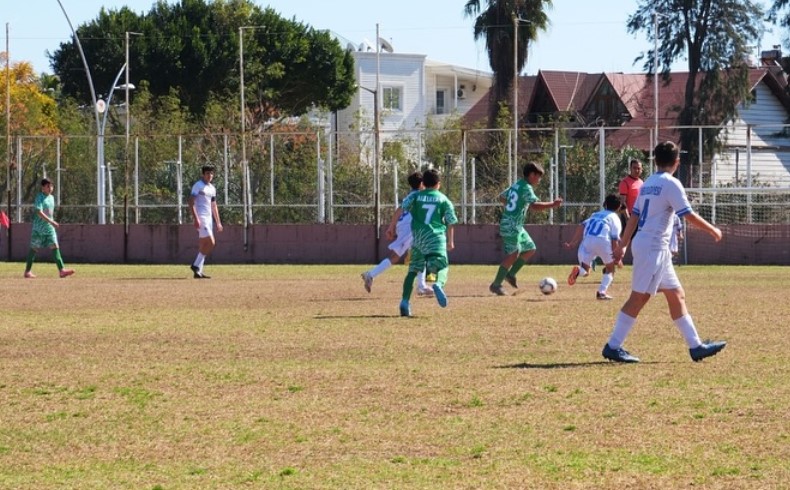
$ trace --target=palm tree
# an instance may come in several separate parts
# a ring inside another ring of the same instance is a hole
[[[474,30],[474,38],[477,42],[481,38],[485,40],[489,61],[494,77],[491,105],[490,121],[492,124],[502,103],[510,106],[514,67],[514,33],[515,29],[514,18],[519,23],[518,38],[517,68],[519,75],[526,63],[530,41],[536,40],[538,31],[547,29],[548,19],[545,10],[552,6],[552,0],[485,0],[486,6],[483,10],[482,0],[467,0],[464,9],[466,17],[475,17]]]

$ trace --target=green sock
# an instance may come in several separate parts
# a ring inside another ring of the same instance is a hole
[[[27,256],[26,263],[26,267],[25,272],[27,272],[31,271],[32,267],[34,261],[36,256],[36,252],[35,249],[30,248]]]
[[[54,249],[53,254],[58,270],[62,270],[64,268],[64,264],[59,248],[55,248],[57,249]]]
[[[412,294],[414,285],[414,281],[418,273],[409,271],[404,280],[403,289],[402,300],[408,302]]]
[[[443,288],[447,281],[448,276],[449,268],[445,268],[440,270],[437,272],[437,277],[436,284]]]
[[[518,257],[518,258],[508,272],[508,275],[515,277],[516,275],[520,270],[526,263],[521,257]]]
[[[501,286],[504,279],[508,272],[508,269],[504,268],[503,266],[499,266],[496,276],[493,283],[496,286]]]

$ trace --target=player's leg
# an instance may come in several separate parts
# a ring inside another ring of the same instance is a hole
[[[59,271],[60,278],[64,278],[74,274],[75,270],[66,268],[58,245],[54,246],[52,251],[54,260]]]
[[[414,284],[414,280],[419,272],[426,267],[425,259],[422,253],[418,250],[414,248],[410,250],[411,256],[408,272],[404,280],[402,292],[402,297],[399,308],[401,316],[411,316],[411,311],[409,302],[413,292]]]
[[[615,262],[612,258],[605,266],[596,296],[597,300],[610,300],[614,298],[606,293],[613,282],[615,267]]]
[[[35,260],[37,254],[36,249],[31,244],[26,260],[26,265],[24,275],[25,278],[33,278],[37,277],[32,273],[32,267]]]
[[[211,253],[215,245],[214,237],[209,228],[201,226],[199,233],[198,253],[191,267],[195,278],[210,278],[203,273],[203,271],[206,257]]]
[[[509,269],[504,279],[513,287],[518,289],[516,276],[521,269],[526,263],[536,252],[536,246],[534,242],[526,231],[522,229],[518,238],[518,246],[520,254],[518,258]]]
[[[427,270],[436,273],[437,278],[433,286],[433,291],[438,303],[442,307],[446,307],[448,303],[448,299],[444,289],[447,281],[449,270],[449,265],[447,255],[443,254],[444,255],[434,255],[427,257],[426,266]]]
[[[589,253],[584,241],[583,240],[577,251],[577,260],[579,265],[573,266],[569,275],[567,281],[570,286],[573,286],[579,278],[586,277],[589,273],[591,267],[590,264],[594,263],[595,256]]]
[[[494,280],[489,287],[489,290],[496,295],[503,296],[507,294],[502,287],[502,284],[509,270],[517,260],[519,255],[519,252],[516,239],[507,238],[503,238],[503,244],[506,255],[505,257],[499,266]]]
[[[676,281],[677,287],[665,288],[659,290],[664,293],[669,309],[671,318],[687,344],[691,358],[696,362],[716,354],[726,346],[726,342],[722,341],[712,341],[702,342],[698,334],[696,327],[690,314],[688,313],[685,302],[685,292],[680,283]],[[670,278],[669,284],[675,284]]]

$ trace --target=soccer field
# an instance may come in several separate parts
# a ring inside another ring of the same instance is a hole
[[[52,263],[36,263],[37,279],[22,279],[23,264],[0,264],[0,286],[5,302],[0,334],[0,488],[118,488],[143,489],[268,488],[302,489],[341,488],[524,488],[679,489],[790,488],[790,356],[787,339],[790,280],[786,267],[681,267],[677,270],[687,292],[687,302],[701,336],[730,342],[722,354],[699,363],[692,362],[682,337],[671,322],[662,295],[650,301],[624,347],[643,360],[637,365],[607,363],[600,354],[630,285],[630,267],[617,272],[610,303],[594,300],[599,272],[567,287],[568,266],[526,266],[519,275],[520,294],[498,298],[487,291],[497,267],[451,265],[446,310],[429,298],[412,298],[413,318],[400,318],[397,311],[405,268],[398,265],[375,280],[371,295],[363,289],[360,266],[206,266],[211,280],[193,280],[188,266],[76,265],[76,276],[60,280]],[[558,279],[559,292],[543,297],[536,286],[544,275]]]

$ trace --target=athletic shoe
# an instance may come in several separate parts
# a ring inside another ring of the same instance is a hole
[[[371,276],[369,272],[365,272],[361,274],[361,278],[363,279],[364,283],[365,290],[369,293],[371,292],[373,280],[373,276]]]
[[[568,285],[572,286],[575,284],[580,272],[580,269],[578,265],[577,265],[573,267],[571,272],[568,277],[567,281]]]
[[[211,279],[211,276],[209,276],[202,272],[200,272],[200,279]]]
[[[36,278],[36,274],[35,276],[32,272],[29,271],[26,271],[24,274],[24,278],[28,278],[28,279],[32,278]]]
[[[596,292],[596,299],[599,300],[611,300],[614,298],[606,293]]]
[[[436,274],[432,273],[428,273],[426,276],[426,282],[434,282],[438,279],[437,278]]]
[[[508,294],[501,285],[497,285],[493,283],[489,286],[489,291],[499,296],[507,296]]]
[[[726,341],[706,341],[696,348],[689,349],[691,358],[695,362],[701,361],[702,359],[716,355],[719,352],[726,346]]]
[[[448,299],[442,287],[438,283],[434,283],[433,288],[437,302],[442,308],[446,307],[448,303]]]
[[[515,276],[509,274],[505,276],[505,280],[508,284],[514,288],[518,289],[517,280]]]
[[[399,306],[400,314],[400,316],[405,317],[410,317],[412,316],[410,308],[409,302],[405,300],[402,300]]]
[[[418,288],[418,290],[417,295],[421,297],[433,297],[434,293],[433,289],[427,287],[425,288]]]
[[[192,270],[193,274],[193,278],[198,279],[200,279],[204,277],[202,273],[200,272],[200,268],[194,265],[191,265],[190,268]]]
[[[607,359],[613,361],[623,363],[638,363],[640,359],[632,355],[622,348],[614,349],[610,347],[607,342],[602,351],[602,356]]]
[[[64,269],[66,268],[59,270],[59,274],[60,278],[64,278],[73,275],[75,272],[75,270],[71,269]]]

